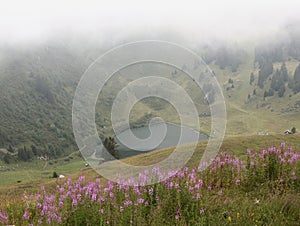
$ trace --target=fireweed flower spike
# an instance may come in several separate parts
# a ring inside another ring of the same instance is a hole
[[[94,211],[92,215],[95,215],[96,219],[103,219],[100,224],[104,224],[107,220],[111,225],[114,215],[118,216],[118,220],[123,219],[130,214],[130,219],[134,222],[145,213],[149,213],[153,208],[156,211],[162,211],[166,208],[171,208],[168,213],[173,213],[172,218],[174,222],[184,220],[185,207],[181,204],[182,198],[194,208],[196,216],[203,218],[208,210],[202,206],[207,195],[216,195],[220,198],[226,198],[227,188],[247,186],[253,177],[260,177],[259,180],[271,180],[274,176],[274,181],[289,186],[298,186],[298,181],[297,177],[300,155],[290,148],[282,147],[280,151],[273,147],[254,154],[248,149],[249,159],[255,164],[255,168],[247,167],[244,162],[228,153],[222,153],[211,161],[212,165],[208,166],[207,170],[201,170],[201,164],[197,167],[186,167],[174,174],[174,172],[164,172],[158,168],[153,169],[154,175],[146,172],[139,175],[138,179],[130,178],[131,187],[127,184],[128,180],[126,178],[126,184],[121,183],[117,184],[111,181],[102,181],[98,178],[93,181],[87,182],[84,176],[80,176],[76,182],[69,179],[64,183],[56,187],[56,192],[47,192],[43,186],[40,193],[33,196],[27,196],[24,200],[24,207],[20,217],[22,220],[22,224],[32,224],[37,225],[50,224],[54,225],[65,224],[71,218],[82,217],[76,215],[83,211]],[[140,181],[151,180],[151,176],[163,175],[161,174],[172,175],[168,179],[158,184],[150,185],[141,185]],[[12,215],[7,213],[8,210],[0,210],[0,224],[8,224],[13,222]],[[277,164],[278,169],[284,169],[279,174],[273,173],[269,160],[273,164]],[[227,210],[224,217],[233,222],[234,220]],[[165,201],[175,196],[175,200],[165,206]],[[258,206],[261,200],[254,198],[254,204]],[[237,219],[242,220],[241,216],[237,215]],[[124,179],[120,178],[119,183]]]

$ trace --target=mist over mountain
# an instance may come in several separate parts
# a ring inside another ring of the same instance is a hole
[[[253,225],[299,225],[300,221],[300,16],[300,0],[208,0],[190,0],[186,1],[162,0],[141,1],[137,0],[84,1],[54,0],[1,1],[0,10],[0,225]]]
[[[74,4],[66,14],[49,6],[56,13],[54,17],[48,13],[41,15],[34,11],[29,15],[30,7],[25,5],[23,10],[19,9],[14,19],[3,21],[0,24],[3,28],[0,43],[0,148],[29,149],[36,155],[46,154],[52,157],[57,157],[77,150],[72,131],[72,103],[76,88],[81,77],[90,64],[107,51],[121,44],[142,40],[162,40],[177,43],[190,49],[202,57],[215,74],[223,90],[228,111],[228,126],[227,135],[248,134],[255,134],[261,131],[280,133],[288,127],[296,126],[300,127],[300,119],[297,115],[300,107],[299,99],[300,83],[299,75],[300,43],[299,21],[292,18],[296,15],[294,7],[285,11],[286,7],[263,8],[259,9],[250,4],[248,14],[238,20],[246,6],[234,15],[229,16],[235,9],[223,3],[224,8],[211,12],[214,7],[194,9],[188,6],[182,8],[178,6],[170,11],[165,4],[156,15],[151,10],[158,10],[153,5],[144,17],[140,17],[143,11],[132,10],[130,15],[109,4],[102,9],[103,14],[96,14],[97,10],[90,12],[84,7]],[[112,134],[109,112],[116,92],[130,81],[129,77],[118,75],[108,83],[106,90],[99,100],[96,111],[96,121],[101,139]],[[152,117],[168,115],[166,119],[176,123],[177,118],[171,116],[171,107],[156,100],[144,100],[138,108],[144,110],[131,116],[131,122],[135,127],[147,124]],[[185,75],[180,73],[176,81],[190,92],[189,94],[198,101],[203,132],[209,134],[210,130],[209,114],[207,106],[202,102],[203,96],[195,91],[194,83],[185,79]],[[282,17],[278,18],[272,17],[273,22],[266,20],[264,14],[273,16],[281,10]],[[174,70],[162,69],[166,77],[174,78]],[[266,118],[256,118],[262,113],[267,114]],[[79,13],[72,12],[72,7],[77,7]],[[257,18],[253,19],[253,12],[259,12]],[[118,16],[112,18],[108,17],[111,12]],[[134,72],[127,70],[128,76]],[[112,10],[105,13],[104,8]],[[257,124],[250,123],[255,119]],[[7,11],[3,15],[9,16]]]

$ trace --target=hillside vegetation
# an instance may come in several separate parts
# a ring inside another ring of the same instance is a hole
[[[70,42],[68,40],[47,42],[29,46],[11,46],[1,47],[0,62],[0,148],[14,150],[5,156],[0,153],[0,158],[7,163],[16,163],[20,161],[30,161],[40,156],[46,156],[52,159],[67,155],[77,150],[72,131],[72,101],[76,87],[82,75],[86,69],[97,57],[105,52],[109,48],[90,41],[83,46],[80,41],[75,39]],[[273,39],[260,41],[254,44],[244,43],[232,45],[227,43],[199,44],[196,51],[209,65],[222,87],[227,108],[227,136],[258,134],[259,132],[271,134],[279,134],[293,127],[300,128],[299,100],[300,94],[298,89],[299,79],[299,48],[299,33],[288,27],[282,30],[290,38],[279,42],[275,33]],[[200,128],[202,133],[210,134],[210,113],[207,101],[197,86],[183,71],[164,65],[154,67],[145,64],[127,67],[117,73],[109,80],[100,94],[96,107],[96,123],[101,140],[114,134],[111,125],[110,112],[113,101],[119,90],[138,77],[148,75],[159,75],[176,82],[182,86],[191,97],[199,112]],[[173,106],[158,98],[146,98],[135,105],[129,117],[132,128],[146,125],[152,117],[160,116],[167,122],[179,123],[179,118]]]
[[[10,200],[6,203],[2,202],[0,208],[0,224],[22,224],[27,223],[36,225],[105,225],[109,224],[120,225],[204,225],[208,224],[221,225],[279,225],[283,223],[287,225],[296,225],[300,223],[299,188],[300,165],[299,136],[291,135],[285,137],[273,136],[228,138],[224,145],[232,145],[231,148],[223,145],[221,153],[213,160],[207,169],[204,164],[198,164],[195,160],[165,181],[154,185],[148,184],[155,177],[159,177],[169,172],[163,172],[156,168],[150,174],[146,172],[141,174],[138,181],[131,180],[130,184],[121,180],[118,184],[98,177],[95,173],[91,178],[91,172],[83,171],[80,177],[73,175],[74,181],[70,178],[54,183],[44,183],[46,187],[42,186],[41,190],[29,190],[23,195],[22,202],[14,195],[14,200],[3,195],[1,200]],[[162,154],[170,150],[151,152],[141,157],[155,162]],[[268,148],[244,150],[244,145],[250,145],[253,140],[257,141],[253,146],[257,148],[265,147],[270,144],[279,144]],[[126,160],[137,165],[141,162],[134,157]],[[200,148],[196,152],[199,160],[201,153]],[[288,142],[279,142],[283,138]],[[238,146],[238,140],[242,145]]]

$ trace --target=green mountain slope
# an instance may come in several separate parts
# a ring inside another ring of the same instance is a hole
[[[90,63],[109,48],[91,42],[84,45],[82,41],[73,42],[49,42],[27,46],[0,46],[0,148],[7,148],[10,144],[15,148],[21,148],[25,145],[29,149],[34,149],[36,155],[45,154],[55,157],[76,150],[76,146],[72,131],[72,102],[76,87],[80,78]],[[201,45],[197,51],[206,61],[214,72],[223,90],[227,108],[227,135],[257,134],[262,131],[269,133],[281,133],[285,130],[293,127],[300,128],[299,100],[300,94],[288,86],[293,82],[295,70],[299,63],[299,52],[300,47],[297,34],[291,33],[288,40],[270,45],[262,44],[256,46],[247,44],[235,45],[220,44],[216,45]],[[178,69],[175,74],[174,68],[159,66],[155,70],[147,65],[138,65],[134,67],[128,67],[117,73],[107,83],[99,97],[96,107],[96,121],[101,138],[112,134],[110,115],[111,105],[118,92],[127,84],[142,75],[161,75],[178,83],[184,88],[192,98],[198,109],[202,132],[210,134],[210,125],[209,108],[203,94],[192,80]],[[129,117],[133,127],[144,126],[153,117],[159,116],[170,122],[178,123],[179,119],[175,109],[169,104],[162,100],[155,98],[146,98],[135,105]],[[269,90],[272,85],[272,79],[275,75],[277,68],[279,71],[284,61],[287,69],[288,79],[284,84],[285,89],[284,96],[280,97],[277,90],[273,96],[265,96],[265,92]],[[263,88],[259,81],[262,68],[268,61],[274,69],[263,82]],[[254,79],[250,85],[250,76],[252,72]]]
[[[0,105],[1,107],[0,116],[0,145],[6,148],[9,143],[15,146],[26,144],[33,144],[39,146],[43,151],[54,150],[59,152],[64,150],[74,143],[71,131],[71,112],[72,98],[76,84],[80,77],[83,71],[84,65],[70,53],[67,49],[62,46],[44,46],[31,49],[19,50],[13,48],[6,50],[8,54],[6,61],[1,61]]]

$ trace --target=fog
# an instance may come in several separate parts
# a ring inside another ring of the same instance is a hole
[[[300,19],[299,1],[295,0],[264,1],[260,0],[243,1],[237,0],[177,1],[165,1],[157,0],[145,1],[86,1],[37,1],[33,0],[21,1],[11,0],[13,1],[2,1],[0,9],[0,42],[5,43],[34,42],[43,41],[56,36],[70,36],[79,35],[102,40],[106,39],[117,40],[123,39],[134,34],[138,34],[143,38],[154,38],[156,33],[161,33],[180,36],[190,40],[208,39],[212,38],[237,41],[260,37],[278,31],[282,26],[286,26],[289,22]]]

